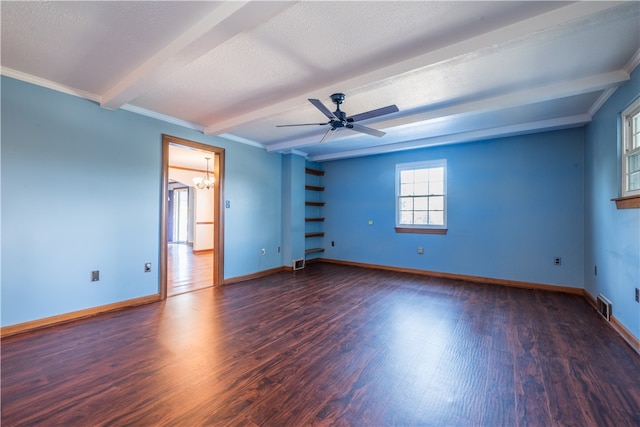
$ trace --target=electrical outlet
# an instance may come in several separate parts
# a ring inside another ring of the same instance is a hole
[[[230,204],[231,205],[229,200],[225,201],[225,206],[226,208],[230,208]]]
[[[261,249],[261,254],[264,255],[266,255],[266,249],[264,248]]]
[[[419,254],[423,254],[424,252],[423,247],[418,247],[417,249],[417,253]]]
[[[597,265],[594,265],[594,276],[597,276],[598,272],[597,267]]]
[[[640,290],[639,288],[635,288],[635,300],[636,302],[640,302]]]
[[[279,245],[277,248],[277,253],[280,253],[281,252],[281,248]]]
[[[554,265],[559,266],[561,265],[561,257],[554,257]]]
[[[91,281],[94,282],[99,281],[99,270],[96,270],[91,272]]]
[[[151,272],[151,265],[153,264],[149,263],[145,263],[144,266],[144,272]]]
[[[335,246],[335,242],[333,241],[331,241],[331,246],[334,247]]]

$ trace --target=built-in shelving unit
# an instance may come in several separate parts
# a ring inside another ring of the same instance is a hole
[[[305,205],[305,257],[309,259],[316,256],[324,251],[323,244],[323,239],[325,234],[322,229],[322,225],[325,220],[322,209],[326,205],[322,200],[322,195],[325,189],[322,185],[322,178],[326,172],[312,167],[305,167],[306,178],[305,189],[306,190]]]

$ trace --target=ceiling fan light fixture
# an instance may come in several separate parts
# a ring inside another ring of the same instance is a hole
[[[214,187],[215,183],[215,175],[213,172],[209,173],[209,163],[210,157],[205,157],[207,165],[206,168],[206,172],[204,177],[194,177],[193,182],[196,187],[200,189],[210,189]]]

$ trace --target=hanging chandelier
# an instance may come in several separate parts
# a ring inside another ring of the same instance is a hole
[[[210,157],[205,157],[207,164],[206,173],[204,177],[194,177],[193,180],[195,186],[200,189],[210,189],[214,187],[215,181],[215,176],[213,172],[209,173],[209,163]]]

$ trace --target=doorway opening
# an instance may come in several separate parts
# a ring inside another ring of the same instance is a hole
[[[163,134],[162,141],[162,163],[163,167],[162,186],[163,199],[161,217],[162,224],[160,248],[161,263],[160,282],[160,294],[162,299],[170,296],[218,285],[223,283],[224,238],[222,234],[223,226],[222,209],[224,174],[224,149]],[[193,182],[207,173],[211,173],[215,178],[215,183],[211,186],[200,188]],[[213,159],[213,170],[204,164],[207,158]]]

